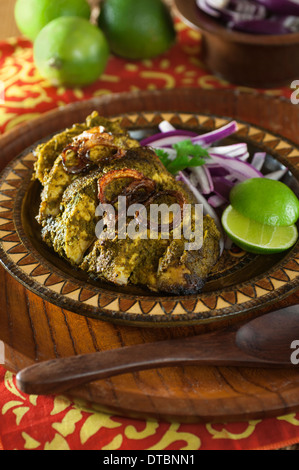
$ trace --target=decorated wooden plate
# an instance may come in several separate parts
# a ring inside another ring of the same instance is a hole
[[[119,288],[110,284],[90,279],[87,274],[75,269],[46,246],[41,237],[40,228],[35,218],[39,209],[41,187],[39,182],[32,180],[35,158],[32,152],[39,141],[27,147],[9,163],[1,175],[0,184],[0,256],[2,265],[26,287],[49,302],[80,314],[104,320],[117,321],[141,326],[184,325],[214,321],[221,318],[238,315],[268,304],[292,292],[299,284],[299,242],[289,251],[274,255],[255,255],[247,253],[233,246],[224,252],[211,273],[202,291],[198,295],[182,296],[169,296],[155,293],[139,288]],[[228,142],[247,142],[252,154],[259,151],[267,151],[267,156],[263,171],[268,172],[287,167],[288,171],[283,180],[299,195],[299,174],[293,159],[299,155],[299,148],[290,141],[259,126],[238,120],[238,131]],[[233,118],[225,116],[202,113],[200,105],[197,112],[174,112],[165,107],[159,110],[118,113],[109,117],[120,119],[122,126],[126,128],[134,138],[141,138],[157,132],[157,126],[162,120],[166,119],[177,128],[192,130],[200,133],[213,130],[226,124]],[[64,120],[58,118],[56,124],[56,132],[64,129]],[[67,107],[59,112],[61,116],[71,112],[71,108]],[[48,135],[43,140],[48,140],[53,132],[53,127]],[[77,121],[77,116],[73,113],[73,119]]]
[[[297,192],[297,166],[299,162],[299,107],[292,105],[290,101],[261,94],[226,90],[179,89],[104,96],[70,105],[47,113],[3,135],[0,139],[1,156],[0,168],[6,167],[1,179],[0,216],[1,259],[6,269],[0,268],[0,340],[4,342],[4,362],[7,369],[16,372],[30,364],[50,359],[113,349],[140,344],[200,334],[243,322],[278,308],[298,304],[297,273],[298,269],[297,248],[274,259],[256,274],[250,273],[253,263],[249,256],[239,252],[240,257],[230,255],[232,275],[226,272],[226,281],[232,280],[231,285],[221,286],[220,279],[209,279],[210,291],[206,290],[196,298],[157,298],[147,293],[138,294],[118,292],[92,284],[69,273],[64,266],[58,265],[58,259],[40,251],[38,233],[30,232],[32,225],[23,208],[28,207],[27,193],[34,200],[34,193],[28,192],[33,161],[30,149],[39,141],[76,121],[80,122],[95,109],[107,117],[122,115],[131,128],[144,128],[162,117],[172,117],[173,122],[185,126],[207,129],[233,118],[240,122],[239,139],[249,139],[254,148],[263,148],[268,153],[268,161],[276,167],[288,164],[290,171],[287,181],[291,181]],[[70,390],[68,394],[71,398],[105,412],[133,417],[189,422],[234,421],[286,415],[299,409],[299,376],[297,370],[218,367],[190,367],[170,367],[127,374],[95,382]],[[205,311],[195,314],[195,306],[199,301],[205,304]],[[163,309],[161,316],[153,315],[156,306]],[[236,271],[249,278],[238,279]],[[22,221],[17,219],[17,207]],[[220,310],[220,302],[226,302]],[[217,290],[212,287],[217,282]]]

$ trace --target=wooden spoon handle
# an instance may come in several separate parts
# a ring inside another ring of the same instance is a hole
[[[184,365],[236,366],[275,367],[290,365],[285,362],[267,360],[254,357],[239,349],[235,343],[235,331],[216,332],[194,337],[150,343],[118,349],[56,359],[39,363],[28,367],[17,374],[17,385],[21,391],[31,394],[44,394],[61,393],[71,388],[80,386],[92,381],[130,372],[168,366]]]
[[[185,363],[194,363],[199,354],[202,349],[199,342],[195,343],[194,338],[189,338],[174,340],[162,341],[158,343],[150,343],[106,351],[74,356],[55,359],[38,363],[28,367],[18,372],[17,377],[17,385],[21,391],[31,394],[39,394],[60,393],[69,389],[92,381],[130,372]]]

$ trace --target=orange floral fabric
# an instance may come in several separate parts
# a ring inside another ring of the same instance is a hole
[[[201,424],[187,424],[159,422],[154,420],[149,421],[137,420],[106,414],[90,408],[82,401],[70,401],[63,396],[52,396],[48,397],[22,394],[16,386],[14,374],[0,368],[0,449],[9,450],[100,450],[104,451],[125,450],[169,451],[174,450],[248,450],[273,449],[299,442],[299,414],[294,413],[273,419],[255,420],[239,423]]]
[[[299,413],[265,420],[253,420],[248,422],[223,424],[186,424],[136,420],[105,414],[95,409],[89,409],[85,403],[79,401],[71,402],[63,396],[27,396],[17,389],[14,375],[0,366],[0,449],[11,450],[157,450],[268,449],[277,448],[299,442]],[[212,75],[200,61],[200,35],[179,21],[177,21],[178,40],[176,45],[165,54],[153,60],[134,62],[111,56],[106,71],[96,83],[83,89],[54,88],[40,76],[34,65],[31,43],[23,38],[13,38],[0,44],[0,132],[4,133],[15,127],[52,109],[65,106],[69,103],[110,93],[185,87],[199,87],[207,89],[222,88],[237,88],[227,82]],[[258,91],[262,93],[290,97],[292,91],[287,88]],[[238,88],[249,93],[253,90],[242,87]]]

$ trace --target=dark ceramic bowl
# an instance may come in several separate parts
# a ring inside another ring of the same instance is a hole
[[[257,88],[271,88],[283,86],[290,86],[293,80],[299,79],[299,32],[285,35],[261,35],[247,34],[230,30],[198,9],[195,0],[174,0],[177,10],[183,21],[202,33],[202,60],[209,69],[216,75],[234,84]]]

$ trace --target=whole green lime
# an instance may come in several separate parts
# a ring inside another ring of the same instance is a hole
[[[88,85],[97,80],[105,70],[109,56],[109,47],[105,37],[98,27],[92,24],[88,20],[77,17],[62,17],[54,20],[42,29],[35,41],[34,46],[34,57],[35,63],[41,75],[56,86],[78,87]]]
[[[231,190],[230,197],[230,202],[234,209],[244,216],[262,224],[273,226],[289,226],[297,222],[299,215],[299,202],[297,197],[291,189],[285,184],[281,182],[265,178],[253,178],[244,181],[238,184]]]
[[[75,16],[82,17],[90,20],[91,10],[87,0],[17,0],[15,7],[15,19],[18,27],[22,34],[23,34],[31,40],[34,41],[40,31],[50,22],[58,17],[67,16]]]
[[[170,12],[168,8],[162,0],[104,0],[101,7],[98,23],[108,39],[111,51],[115,54],[122,57],[135,60],[152,58],[165,52],[172,46],[175,41],[176,35],[173,20]]]

